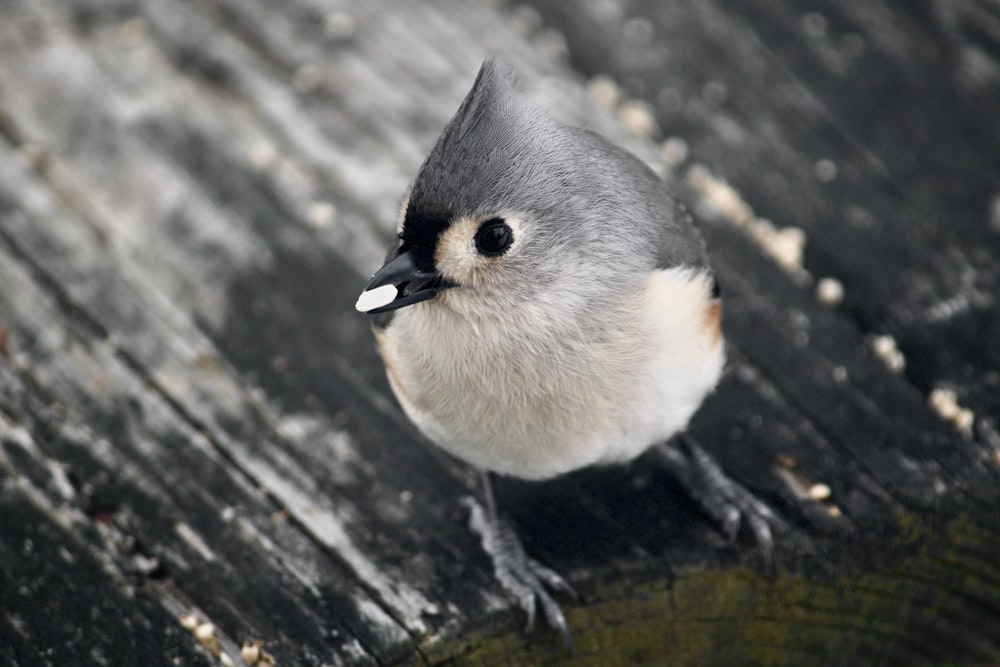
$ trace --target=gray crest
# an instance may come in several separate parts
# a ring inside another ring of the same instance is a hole
[[[432,218],[458,213],[472,214],[510,205],[523,181],[525,169],[545,163],[545,151],[538,150],[559,131],[558,126],[540,111],[521,100],[513,72],[498,58],[490,58],[483,63],[471,89],[424,162],[413,185],[410,198],[417,217]]]
[[[413,185],[403,230],[413,241],[433,239],[457,215],[490,215],[506,210],[531,212],[543,227],[537,230],[540,236],[576,244],[580,252],[600,254],[608,261],[620,261],[649,270],[679,265],[706,266],[707,260],[703,242],[684,209],[652,171],[632,154],[587,131],[562,126],[520,96],[513,72],[498,57],[485,60],[471,89],[424,162]]]

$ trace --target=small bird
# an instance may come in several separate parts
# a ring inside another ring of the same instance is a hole
[[[472,528],[479,533],[502,586],[520,602],[531,627],[539,604],[549,623],[569,641],[568,624],[546,588],[573,594],[567,581],[526,554],[511,526],[497,514],[490,473],[540,481],[591,465],[626,463],[651,448],[733,540],[745,524],[771,563],[771,511],[735,482],[684,431],[690,418],[719,381],[725,360],[719,295],[702,238],[683,207],[642,161],[591,132],[564,126],[519,96],[512,71],[496,57],[484,62],[472,87],[419,170],[401,206],[397,236],[383,267],[374,274],[357,301],[356,310],[372,314],[375,336],[391,387],[408,417],[430,441],[483,472],[486,508],[469,498]]]

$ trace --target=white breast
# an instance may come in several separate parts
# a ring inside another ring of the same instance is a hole
[[[710,281],[703,275],[679,268],[652,272],[641,289],[602,319],[585,323],[553,319],[552,313],[566,311],[543,302],[522,304],[498,318],[495,310],[481,313],[462,300],[461,288],[441,294],[436,300],[401,309],[378,340],[392,388],[409,417],[431,441],[478,468],[530,479],[547,478],[591,464],[627,461],[682,429],[718,380],[725,358],[718,326],[718,306],[710,300]]]

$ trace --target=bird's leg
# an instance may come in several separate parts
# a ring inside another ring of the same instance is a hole
[[[730,479],[710,455],[687,433],[681,433],[675,438],[676,445],[666,442],[659,445],[654,449],[661,465],[675,476],[708,514],[718,521],[724,533],[732,543],[737,539],[742,525],[747,528],[761,552],[768,572],[774,572],[774,547],[771,527],[777,520],[773,512],[736,481]]]
[[[496,577],[503,588],[516,599],[519,605],[527,614],[527,632],[533,628],[537,603],[541,606],[549,625],[559,632],[565,644],[571,647],[571,636],[562,611],[546,588],[567,593],[575,599],[576,595],[571,586],[558,574],[528,556],[513,528],[499,517],[489,473],[483,472],[482,476],[486,505],[485,509],[471,496],[462,501],[470,510],[470,528],[481,537],[482,546],[492,560]]]

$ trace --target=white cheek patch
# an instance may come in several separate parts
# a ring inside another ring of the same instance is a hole
[[[478,225],[476,221],[467,217],[459,217],[453,221],[442,233],[438,239],[434,257],[437,269],[451,281],[460,284],[474,284],[477,259],[475,248],[472,240]]]
[[[355,305],[357,311],[365,313],[377,308],[387,305],[396,299],[398,291],[394,285],[389,284],[365,291],[360,295]]]
[[[498,266],[506,261],[506,257],[517,251],[517,246],[525,241],[524,227],[517,213],[501,210],[492,215],[473,218],[463,216],[453,220],[439,237],[434,257],[435,265],[442,274],[452,282],[460,285],[473,286],[488,280],[493,272],[499,270]],[[503,256],[496,258],[485,258],[477,252],[474,239],[482,220],[497,217],[504,219],[513,231],[513,243]]]

